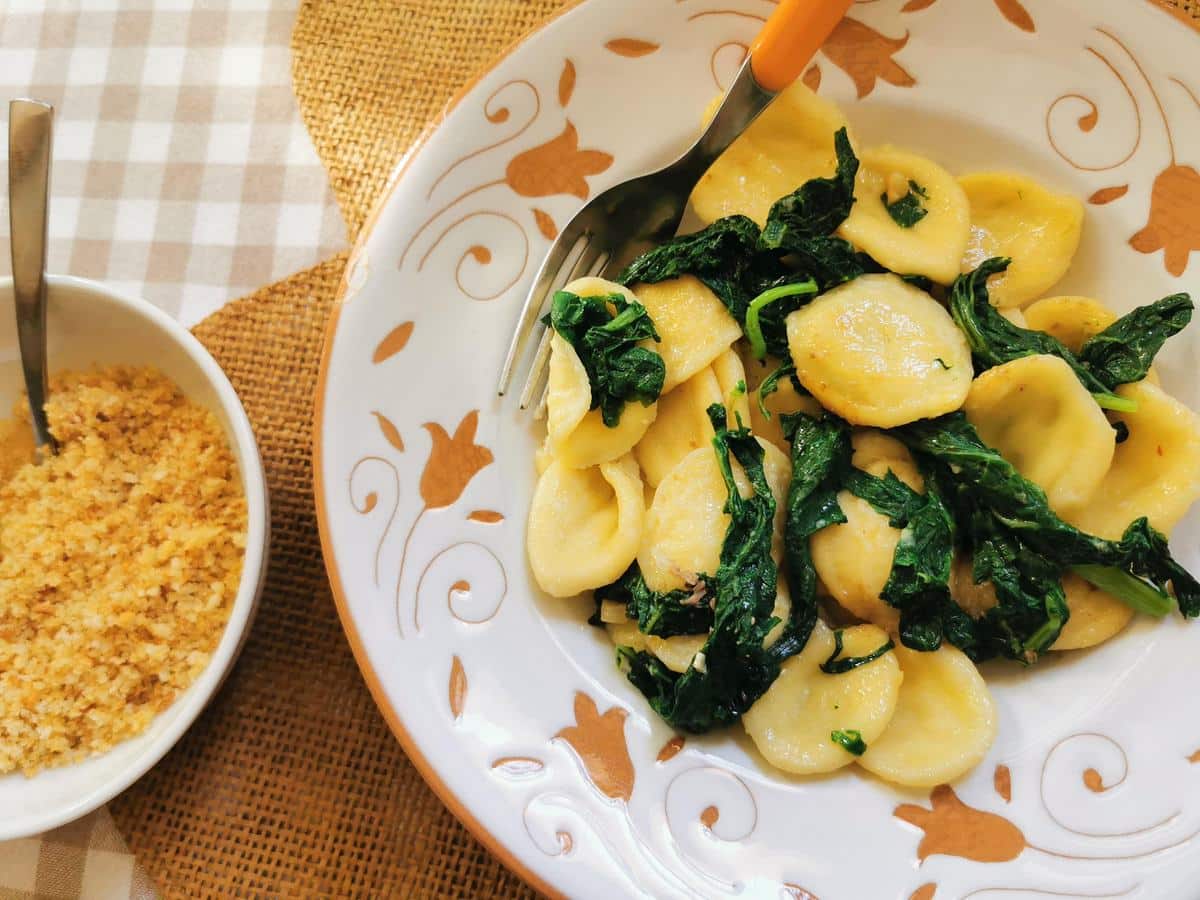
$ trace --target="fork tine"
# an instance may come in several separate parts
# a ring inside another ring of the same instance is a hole
[[[540,375],[547,366],[549,360],[553,330],[545,327],[534,357],[530,372],[523,387],[519,402],[519,409],[527,409],[541,380]]]
[[[566,240],[568,230],[556,240],[536,276],[518,320],[501,372],[497,389],[498,396],[504,396],[510,385],[517,360],[525,348],[527,340],[535,331],[548,295],[562,271],[568,258],[582,242],[581,258],[591,240],[591,234],[585,231],[573,240]]]
[[[519,409],[527,409],[535,397],[548,368],[552,330],[537,321],[533,329],[541,328],[540,342],[520,397]],[[609,253],[602,249],[594,249],[588,244],[559,286],[567,284],[577,279],[600,271],[609,258]]]

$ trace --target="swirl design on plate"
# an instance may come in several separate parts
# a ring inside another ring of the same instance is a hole
[[[1042,897],[1051,897],[1068,898],[1068,900],[1114,900],[1128,896],[1139,889],[1141,884],[1136,884],[1115,893],[1081,893],[1077,890],[1063,891],[1049,890],[1030,887],[1010,887],[1006,886],[988,887],[977,889],[963,896],[960,900],[966,900],[986,894],[1011,893],[1028,895],[1032,894]],[[933,894],[927,895],[932,898]]]
[[[1164,268],[1173,276],[1182,276],[1188,268],[1191,252],[1200,250],[1200,173],[1192,166],[1180,164],[1177,159],[1176,143],[1170,119],[1154,81],[1125,41],[1106,28],[1098,27],[1094,31],[1116,47],[1136,72],[1149,94],[1158,113],[1167,147],[1168,164],[1155,178],[1151,187],[1150,206],[1146,226],[1129,238],[1128,244],[1143,255],[1163,251]],[[1046,133],[1051,146],[1060,157],[1080,171],[1089,172],[1106,172],[1130,162],[1143,145],[1143,119],[1138,100],[1129,82],[1111,59],[1095,47],[1088,44],[1084,49],[1102,62],[1117,79],[1133,107],[1136,120],[1133,143],[1128,152],[1115,162],[1103,165],[1081,162],[1078,157],[1065,151],[1056,136],[1055,111],[1062,103],[1073,101],[1084,103],[1086,110],[1077,120],[1077,128],[1084,133],[1091,133],[1100,120],[1100,110],[1095,101],[1081,94],[1069,93],[1058,97],[1047,110],[1045,122]],[[1118,184],[1098,189],[1088,199],[1094,206],[1120,201],[1128,192],[1129,184]],[[1184,89],[1200,108],[1200,100],[1187,84],[1173,77],[1169,81]]]
[[[713,766],[697,766],[678,773],[668,785],[665,796],[666,822],[671,835],[673,847],[680,860],[694,872],[727,893],[740,893],[744,886],[741,882],[722,879],[700,864],[699,860],[712,860],[712,840],[724,843],[737,843],[748,839],[757,826],[758,808],[752,792],[743,780],[727,770]]]
[[[1076,126],[1081,133],[1092,134],[1100,120],[1100,108],[1094,100],[1077,92],[1066,93],[1056,98],[1047,109],[1045,120],[1045,130],[1052,149],[1065,161],[1080,171],[1095,172],[1109,171],[1122,165],[1134,157],[1141,145],[1143,137],[1143,121],[1138,100],[1126,78],[1108,57],[1095,47],[1089,45],[1084,49],[1104,65],[1120,84],[1134,111],[1136,126],[1132,145],[1126,153],[1114,162],[1103,164],[1083,163],[1064,149],[1056,135],[1056,112],[1063,103],[1074,102],[1084,105],[1086,111],[1077,117]]]
[[[466,188],[425,218],[410,236],[396,266],[403,270],[415,246],[431,228],[467,201],[505,186],[520,197],[532,198],[568,195],[585,201],[592,193],[586,177],[605,173],[615,161],[610,153],[581,146],[575,124],[566,117],[558,135],[514,154],[505,165],[502,177],[487,179]],[[509,292],[526,272],[531,252],[531,240],[523,223],[491,201],[485,207],[466,210],[442,228],[421,255],[415,269],[420,273],[448,236],[462,230],[473,231],[475,238],[467,238],[454,266],[454,280],[461,294],[475,301],[491,301]],[[539,88],[527,79],[513,79],[496,89],[483,104],[484,117],[493,125],[508,125],[518,100],[525,98],[529,109],[514,132],[455,159],[432,183],[425,197],[430,201],[443,185],[455,182],[448,178],[468,162],[487,160],[503,148],[519,142],[541,117],[545,109]],[[579,72],[574,62],[567,58],[554,88],[564,112],[573,97]],[[470,229],[468,224],[484,218],[519,236],[520,252],[493,245],[494,229]],[[558,231],[551,214],[537,207],[531,209],[535,227],[547,240]],[[480,284],[479,272],[492,265],[498,256],[507,264],[499,275],[488,272]]]
[[[430,435],[432,443],[429,457],[422,473],[419,489],[424,504],[411,525],[404,541],[396,583],[395,598],[397,625],[402,638],[404,634],[401,606],[402,589],[411,541],[423,517],[428,511],[446,508],[458,501],[475,475],[494,461],[493,453],[486,447],[475,443],[479,414],[478,410],[472,410],[463,417],[452,436],[439,423],[427,422],[422,426]],[[414,629],[420,630],[418,614],[420,595],[420,587],[434,562],[454,547],[450,547],[438,554],[424,569],[419,580],[413,611]],[[507,592],[507,577],[504,575],[504,588],[500,598]],[[503,567],[496,558],[502,574]],[[471,545],[477,542],[462,542]]]
[[[1111,737],[1093,732],[1083,732],[1063,738],[1051,748],[1044,761],[1039,782],[1041,803],[1050,819],[1060,828],[1075,835],[1091,838],[1124,838],[1138,836],[1172,824],[1182,815],[1179,810],[1147,826],[1119,831],[1097,831],[1078,828],[1065,821],[1061,812],[1057,812],[1048,797],[1048,789],[1052,783],[1066,783],[1079,784],[1092,794],[1103,794],[1124,784],[1130,773],[1130,763],[1124,748]],[[1089,808],[1088,797],[1081,794],[1073,798],[1072,806],[1088,809],[1087,816],[1089,820],[1094,819],[1097,813]],[[1078,767],[1085,750],[1080,745],[1091,749],[1085,759],[1092,764],[1080,771]],[[1071,760],[1060,765],[1055,762],[1061,756],[1072,756]]]
[[[447,573],[443,578],[447,580],[453,576],[447,567],[440,565],[449,554],[468,553],[467,557],[457,561],[453,571],[468,569],[474,572],[491,569],[491,574],[481,590],[465,579],[457,579],[445,589],[448,610],[453,617],[464,624],[482,624],[494,618],[507,595],[508,589],[508,577],[502,562],[490,548],[476,541],[460,541],[437,553],[424,568],[417,584],[413,620],[415,630],[419,632],[421,628],[419,613],[421,601],[426,592],[426,581],[431,578],[438,584],[438,571],[446,567]]]
[[[480,243],[473,243],[462,253],[455,268],[455,283],[462,293],[473,300],[486,302],[498,298],[509,290],[520,280],[528,264],[530,249],[529,238],[521,224],[509,214],[488,210],[467,213],[448,226],[436,238],[418,264],[417,271],[422,271],[431,256],[449,234],[474,219],[485,218],[497,220],[513,228],[520,239],[521,252],[519,265],[513,265],[514,273],[499,288],[471,287],[464,283],[463,269],[470,259],[479,267],[486,267],[493,262],[494,255],[491,249]],[[502,253],[503,258],[515,261],[518,257],[514,254]]]
[[[532,83],[523,79],[514,79],[502,85],[492,92],[483,104],[483,112],[488,122],[494,125],[503,125],[508,123],[512,115],[511,108],[518,98],[515,96],[503,105],[497,105],[503,94],[513,94],[518,87],[532,99],[533,109],[514,133],[471,152],[453,162],[432,184],[426,196],[430,200],[439,186],[452,172],[469,161],[518,139],[527,131],[537,119],[541,111],[541,99],[539,93]]]
[[[715,48],[710,57],[710,72],[717,90],[724,93],[729,88],[731,81],[730,77],[721,78],[721,71],[736,73],[744,63],[749,54],[749,45],[741,40],[724,41]],[[731,48],[737,51],[737,59],[730,66],[722,65],[720,61],[722,57],[732,57],[724,52]]]
[[[361,515],[371,515],[378,506],[379,498],[378,489],[368,487],[366,493],[361,495],[361,501],[355,498],[357,493],[356,482],[363,467],[369,464],[381,465],[392,477],[392,496],[390,508],[386,522],[376,544],[373,569],[374,584],[378,587],[380,582],[380,559],[382,550],[397,515],[400,496],[400,480],[398,471],[395,465],[385,458],[373,455],[361,458],[352,468],[347,480],[347,485],[352,508]]]
[[[498,759],[492,764],[492,770],[509,778],[514,779],[530,778],[542,773],[545,768],[545,764],[539,758],[511,756]]]

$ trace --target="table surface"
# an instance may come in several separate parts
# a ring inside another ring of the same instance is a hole
[[[0,100],[26,96],[52,103],[55,113],[48,256],[48,270],[102,280],[122,291],[146,298],[190,327],[241,295],[323,261],[347,246],[346,227],[292,91],[290,41],[298,0],[209,0],[196,9],[189,0],[88,0],[87,4],[9,0],[0,6]],[[38,838],[0,843],[0,898],[38,896],[103,898],[156,896],[153,884],[133,858],[106,809]],[[7,192],[0,215],[0,248],[8,245]],[[11,274],[7,250],[0,254],[0,277]],[[0,165],[7,170],[7,141],[0,141]],[[7,128],[6,103],[0,111]]]
[[[290,37],[298,0],[210,0],[197,9],[187,0],[90,0],[85,4],[47,4],[41,0],[10,0],[0,8],[0,99],[29,96],[55,105],[55,124],[48,257],[49,270],[102,280],[121,290],[145,297],[190,326],[236,297],[325,259],[346,245],[345,229],[326,174],[302,121],[291,86]],[[0,218],[0,247],[8,242],[7,208]],[[0,276],[11,273],[7,252],[0,255]],[[7,165],[7,141],[0,143],[0,161]]]

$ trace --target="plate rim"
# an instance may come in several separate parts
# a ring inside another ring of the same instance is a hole
[[[371,237],[379,219],[410,165],[446,120],[474,88],[530,40],[590,0],[570,0],[512,41],[464,83],[429,121],[391,169],[385,187],[371,207],[348,254],[324,331],[314,398],[312,449],[314,502],[323,561],[338,616],[356,665],[381,716],[420,776],[451,814],[496,858],[527,885],[545,897],[558,900],[567,896],[540,876],[473,814],[465,802],[442,780],[387,699],[385,689],[363,643],[351,613],[334,551],[329,515],[325,503],[323,432],[327,381],[336,333],[349,285],[349,276]]]

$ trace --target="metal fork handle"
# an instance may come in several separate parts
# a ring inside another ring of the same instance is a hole
[[[698,178],[757,117],[776,96],[795,81],[850,6],[852,0],[782,0],[760,33],[720,107],[705,132],[680,163],[689,175]]]
[[[758,83],[753,71],[752,59],[747,58],[706,130],[680,163],[685,168],[689,179],[697,180],[747,127],[754,121],[776,96],[777,92],[767,90]]]
[[[57,445],[50,431],[45,412],[48,389],[45,271],[48,217],[47,213],[53,110],[48,104],[28,99],[15,99],[9,105],[9,182],[11,253],[17,332],[23,370],[37,446],[56,453]]]

